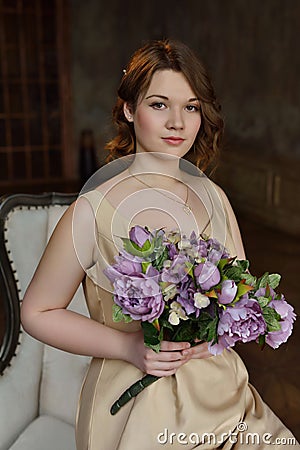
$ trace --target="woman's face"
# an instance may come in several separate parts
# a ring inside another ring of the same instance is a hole
[[[133,113],[128,104],[124,104],[124,112],[128,121],[133,122],[136,138],[136,153],[149,152],[158,152],[171,154],[175,156],[182,157],[186,154],[193,145],[201,124],[200,107],[200,103],[183,74],[172,70],[162,70],[154,73],[149,87],[147,91],[138,101],[136,109]]]

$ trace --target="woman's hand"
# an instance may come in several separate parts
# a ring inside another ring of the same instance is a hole
[[[196,345],[187,350],[182,351],[183,355],[188,357],[188,359],[205,359],[214,356],[209,352],[208,347],[208,343],[206,342],[202,342],[203,343],[199,343]],[[195,342],[197,342],[197,341],[196,339]],[[201,342],[202,341],[198,341],[199,342]]]
[[[184,364],[191,359],[207,358],[212,356],[208,351],[207,343],[201,343],[192,348],[188,342],[181,342],[161,341],[161,350],[157,353],[153,350],[145,346],[143,336],[143,332],[141,331],[130,333],[129,340],[130,347],[128,352],[128,356],[127,360],[133,364],[145,373],[160,377],[172,375]]]

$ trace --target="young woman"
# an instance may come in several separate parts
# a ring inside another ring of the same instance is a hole
[[[194,229],[198,235],[204,232],[222,240],[231,254],[243,260],[244,251],[237,223],[229,203],[222,190],[186,161],[191,160],[203,171],[209,166],[217,155],[223,124],[213,89],[205,70],[191,50],[181,43],[170,41],[154,41],[139,49],[132,57],[122,79],[114,112],[114,120],[118,128],[118,135],[107,145],[112,163],[92,179],[93,189],[87,189],[67,211],[58,224],[24,298],[22,309],[22,323],[27,332],[44,342],[64,350],[93,357],[80,397],[76,433],[78,450],[151,450],[164,448],[243,448],[241,423],[246,424],[249,432],[259,434],[259,442],[252,442],[252,448],[265,448],[269,443],[263,440],[264,433],[271,433],[270,443],[279,438],[290,438],[291,434],[263,402],[253,387],[248,384],[248,374],[242,361],[234,351],[225,351],[220,355],[212,357],[205,342],[193,347],[185,342],[163,342],[159,354],[144,346],[140,322],[113,322],[111,285],[103,274],[103,269],[113,262],[119,246],[118,238],[128,236],[128,230],[134,223],[153,228],[179,229],[188,235]],[[113,416],[109,413],[112,404],[128,386],[140,378],[145,372],[162,378],[146,389]],[[81,281],[83,285],[91,318],[87,318],[66,309]],[[205,442],[202,446],[199,440],[203,435]],[[108,175],[111,167],[114,176]]]

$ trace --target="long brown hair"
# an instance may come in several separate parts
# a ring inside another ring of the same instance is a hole
[[[216,99],[215,92],[209,77],[203,65],[189,47],[179,41],[167,40],[156,40],[148,43],[134,53],[126,68],[118,90],[118,96],[116,104],[113,110],[113,120],[117,127],[118,133],[114,139],[107,143],[105,149],[109,151],[108,161],[127,155],[135,153],[135,134],[133,124],[126,119],[123,111],[124,101],[129,104],[134,113],[139,97],[147,91],[154,73],[159,70],[173,70],[184,75],[200,102],[201,125],[193,146],[184,158],[190,160],[203,171],[214,162],[219,152],[220,140],[223,133],[224,123],[220,113],[221,108]]]

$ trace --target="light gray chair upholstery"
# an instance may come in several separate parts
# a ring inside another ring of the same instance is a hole
[[[90,359],[86,357],[69,354],[38,342],[20,328],[19,305],[49,238],[57,222],[70,203],[75,199],[76,195],[51,193],[40,195],[24,195],[18,194],[2,199],[0,207],[0,252],[1,256],[0,273],[0,298],[5,314],[5,334],[0,350],[0,450],[75,450],[74,426],[76,418],[76,408],[82,382]],[[88,315],[81,285],[69,307],[78,312]]]

